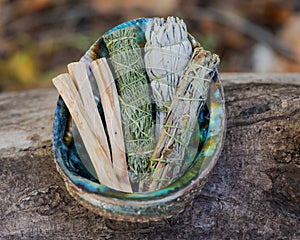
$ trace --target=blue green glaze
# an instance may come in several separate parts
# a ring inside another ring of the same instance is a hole
[[[101,215],[113,219],[144,222],[168,217],[181,211],[184,206],[185,202],[190,201],[193,197],[203,186],[209,173],[210,173],[220,154],[225,133],[225,118],[224,95],[222,87],[217,73],[211,83],[207,105],[209,113],[209,124],[207,121],[207,109],[202,111],[199,115],[199,123],[200,129],[198,133],[200,140],[200,146],[195,160],[191,162],[190,166],[180,178],[165,188],[153,192],[139,193],[126,193],[111,189],[98,183],[85,168],[81,162],[75,148],[74,144],[66,143],[64,139],[67,128],[67,124],[70,119],[70,115],[66,106],[61,98],[58,99],[54,122],[54,146],[55,158],[57,165],[59,171],[63,177],[70,193],[78,202]],[[144,40],[144,32],[147,25],[152,19],[146,18],[142,18],[123,23],[109,30],[106,34],[121,28],[134,27],[139,34],[138,40],[143,44]],[[89,66],[90,62],[95,59],[107,55],[106,47],[101,37],[91,47],[81,59]]]

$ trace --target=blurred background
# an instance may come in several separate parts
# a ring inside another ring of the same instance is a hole
[[[221,56],[220,72],[300,72],[300,0],[250,0],[246,1],[234,0],[150,0],[44,0],[0,0],[0,92],[51,86],[51,79],[58,74],[66,71],[66,66],[69,62],[77,61],[97,38],[110,28],[124,21],[139,17],[166,16],[173,15],[184,19],[190,33],[196,37],[206,49],[213,51]]]

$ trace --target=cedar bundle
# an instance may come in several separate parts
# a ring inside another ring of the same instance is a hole
[[[149,160],[153,150],[153,130],[151,101],[150,94],[147,83],[147,80],[140,48],[136,41],[136,36],[133,29],[119,29],[104,37],[110,56],[111,63],[114,68],[116,76],[116,83],[118,88],[122,120],[129,172],[131,181],[137,183],[145,174],[149,166]]]

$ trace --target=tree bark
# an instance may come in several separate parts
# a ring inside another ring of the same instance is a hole
[[[56,170],[52,149],[52,123],[58,95],[54,89],[41,89],[0,94],[0,239],[296,239],[300,239],[300,74],[221,74],[225,89],[227,120],[227,132],[223,151],[212,174],[204,188],[185,211],[177,217],[162,221],[143,224],[132,224],[107,220],[87,210],[70,197],[60,176]]]

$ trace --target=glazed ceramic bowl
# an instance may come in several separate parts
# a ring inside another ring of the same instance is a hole
[[[72,133],[70,129],[71,117],[65,104],[61,98],[58,99],[54,123],[54,142],[55,160],[58,171],[64,179],[67,189],[71,195],[81,204],[85,207],[102,216],[109,219],[133,222],[141,222],[156,221],[174,216],[183,211],[186,205],[191,202],[194,196],[198,194],[206,182],[209,175],[215,165],[220,154],[223,144],[225,132],[225,115],[224,96],[222,86],[219,80],[218,74],[216,74],[211,83],[206,106],[199,115],[200,131],[195,135],[202,141],[201,148],[198,148],[196,156],[182,176],[171,184],[157,191],[141,193],[127,193],[118,191],[102,185],[95,179],[92,176],[82,163],[79,155],[74,144],[68,139]],[[103,41],[100,37],[91,47],[81,59],[89,66],[90,62],[95,59],[105,56],[105,52],[103,48]],[[144,41],[143,35],[146,25],[152,20],[143,18],[126,22],[110,30],[106,34],[121,28],[134,27],[140,34],[140,42]],[[202,127],[204,122],[206,127]]]

